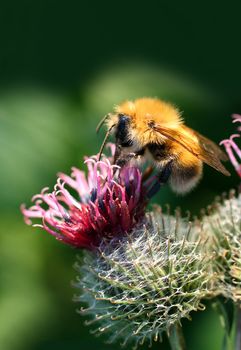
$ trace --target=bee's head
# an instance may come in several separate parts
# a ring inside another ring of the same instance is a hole
[[[108,130],[110,130],[110,133],[115,135],[116,141],[117,143],[123,147],[126,147],[131,145],[131,141],[130,140],[131,136],[132,122],[132,117],[129,115],[122,113],[118,113],[118,112],[114,114],[109,113],[106,117],[105,122]]]
[[[126,101],[115,107],[115,112],[107,115],[104,120],[108,129],[104,143],[111,132],[115,135],[117,143],[123,147],[128,147],[133,145],[133,148],[144,147],[149,143],[164,143],[166,139],[160,132],[157,132],[157,127],[163,126],[167,128],[177,128],[182,122],[179,111],[172,105],[163,101],[153,98],[144,98],[131,101]],[[102,125],[103,121],[99,124]]]
[[[128,147],[132,145],[133,144],[133,140],[131,138],[131,129],[130,131],[131,125],[131,117],[127,115],[120,113],[117,115],[118,119],[117,123],[115,127],[115,135],[117,143],[121,145],[123,147]]]
[[[116,144],[120,145],[122,147],[129,147],[133,145],[133,141],[131,138],[130,126],[131,124],[131,117],[122,113],[117,113],[115,114],[109,114],[103,118],[97,127],[97,132],[103,124],[104,123],[106,124],[108,129],[100,149],[99,156],[99,160],[100,158],[103,150],[108,138],[110,134],[114,134],[116,139]]]

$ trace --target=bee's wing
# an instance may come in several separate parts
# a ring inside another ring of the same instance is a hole
[[[216,155],[219,159],[223,161],[227,161],[228,159],[228,158],[225,152],[217,145],[212,141],[199,133],[190,128],[183,126],[183,127],[198,138],[199,144],[202,149],[212,154],[212,155]]]
[[[222,159],[224,161],[228,159],[225,154],[214,142],[203,136],[197,132],[183,125],[179,127],[179,130],[155,126],[154,130],[161,133],[162,135],[184,147],[187,150],[199,159],[213,168],[227,176],[231,175],[226,169],[221,162]]]

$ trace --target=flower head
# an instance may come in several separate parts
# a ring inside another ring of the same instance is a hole
[[[240,178],[241,176],[241,163],[237,160],[237,156],[241,161],[241,150],[234,140],[240,137],[240,134],[232,134],[229,139],[226,139],[221,142],[220,141],[220,145],[224,145],[225,148],[230,160],[236,171]],[[233,123],[241,123],[241,115],[235,114],[232,115],[233,119]],[[241,131],[241,127],[238,127],[238,131]]]
[[[217,284],[215,287],[217,293],[221,294],[225,297],[231,299],[235,302],[241,302],[241,193],[236,194],[234,190],[231,190],[228,196],[224,194],[221,198],[217,198],[215,202],[210,206],[208,207],[207,214],[204,215],[202,219],[203,230],[206,235],[210,237],[210,249],[215,251],[215,257],[213,260],[213,266],[218,275]],[[241,161],[241,150],[234,140],[240,136],[240,134],[232,134],[229,139],[223,140],[220,144],[224,145],[231,162],[240,178],[241,176],[241,162],[237,161],[238,157]],[[241,115],[235,114],[233,116],[233,123],[241,123]],[[241,131],[241,127],[238,127],[238,131]]]
[[[110,239],[115,236],[129,232],[133,226],[139,222],[144,215],[144,211],[148,201],[148,197],[156,186],[154,177],[149,178],[147,181],[142,181],[142,175],[139,169],[135,167],[125,167],[121,169],[117,166],[111,164],[111,159],[104,156],[99,162],[95,156],[84,160],[88,168],[88,173],[87,178],[84,172],[76,168],[72,168],[72,172],[71,177],[60,172],[53,192],[48,192],[48,188],[43,189],[41,193],[32,198],[34,205],[27,209],[23,204],[21,209],[27,224],[32,224],[32,219],[40,219],[40,223],[33,226],[40,226],[59,240],[78,248],[94,248],[100,243],[103,237]],[[112,145],[112,153],[115,152]]]
[[[231,299],[235,302],[241,301],[241,214],[241,193],[236,196],[235,191],[230,191],[229,196],[221,199],[217,199],[213,205],[208,208],[209,215],[205,215],[202,220],[204,233],[214,238],[210,240],[210,249],[215,250],[215,258],[213,262],[214,269],[217,273],[218,278],[217,280],[216,291],[226,297]]]
[[[111,332],[110,341],[117,339],[122,340],[123,344],[134,342],[136,346],[143,344],[145,340],[154,341],[161,340],[163,332],[168,332],[173,325],[181,322],[182,318],[190,318],[191,311],[204,309],[201,300],[208,296],[214,276],[210,263],[211,257],[205,251],[200,229],[191,226],[187,219],[182,219],[178,216],[164,215],[158,210],[146,215],[145,220],[139,227],[135,227],[129,235],[122,237],[117,245],[115,238],[107,245],[100,246],[98,255],[85,252],[85,262],[83,266],[77,264],[76,268],[82,277],[76,282],[75,286],[80,289],[80,294],[75,297],[76,301],[84,302],[88,306],[81,308],[80,312],[88,315],[92,318],[86,323],[96,326],[93,332],[98,335],[104,332]]]

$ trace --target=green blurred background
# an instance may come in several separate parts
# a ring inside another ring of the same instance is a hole
[[[97,153],[103,136],[95,136],[95,126],[102,116],[112,110],[112,106],[123,100],[144,96],[156,96],[175,103],[183,112],[188,125],[218,142],[235,130],[230,121],[230,113],[241,113],[241,100],[240,1],[219,2],[166,1],[130,2],[90,2],[53,0],[31,1],[8,0],[0,2],[0,191],[1,195],[0,277],[0,350],[70,350],[91,348],[108,349],[119,349],[118,345],[105,345],[104,339],[94,338],[83,325],[84,320],[75,311],[78,306],[72,302],[73,289],[70,282],[76,276],[72,267],[75,261],[76,251],[59,243],[42,231],[25,226],[19,211],[20,202],[30,203],[31,196],[47,185],[54,186],[57,171],[70,172],[70,166],[82,166],[82,155]],[[199,187],[186,197],[177,197],[166,188],[154,199],[161,204],[171,203],[172,207],[179,205],[197,214],[201,208],[209,204],[215,196],[237,184],[237,177],[226,178],[211,169],[205,168],[204,177]],[[206,312],[193,314],[193,321],[184,321],[184,328],[189,348],[219,350],[223,334],[217,317],[208,305]],[[154,349],[169,349],[165,340],[163,345],[155,344]]]

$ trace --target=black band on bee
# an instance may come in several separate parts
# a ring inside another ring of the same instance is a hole
[[[167,154],[167,149],[165,144],[148,143],[147,147],[149,151],[152,155],[154,159],[158,161],[161,160],[165,159],[165,158]]]
[[[116,138],[118,143],[123,147],[128,147],[132,146],[133,142],[132,140],[128,139],[128,131],[130,120],[131,119],[127,116],[123,114],[119,114],[118,116],[119,118],[116,130]]]
[[[179,166],[179,168],[175,170],[176,174],[184,181],[188,181],[193,178],[194,178],[198,175],[199,171],[199,167],[198,167],[194,165],[193,166],[189,166],[183,167]]]

